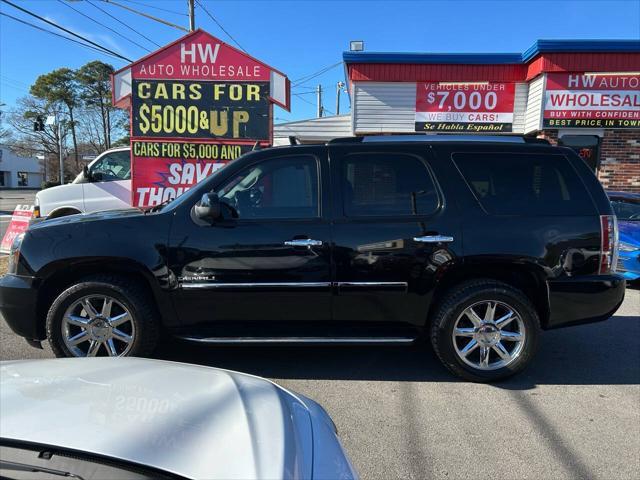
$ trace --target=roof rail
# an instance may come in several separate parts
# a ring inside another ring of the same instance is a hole
[[[328,141],[327,144],[333,144],[354,143],[362,143],[364,137],[357,137],[353,136],[355,137],[343,137],[335,138],[333,139]]]
[[[380,135],[357,137],[349,137],[337,138],[329,141],[328,144],[365,143],[391,143],[414,142],[485,142],[508,143],[551,144],[547,140],[533,137],[529,137],[522,135],[458,135],[446,134],[442,135],[434,134],[430,134],[406,135],[400,134],[398,135]]]

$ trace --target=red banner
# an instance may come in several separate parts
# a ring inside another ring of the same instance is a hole
[[[515,84],[490,82],[469,83],[417,82],[415,125],[416,131],[461,132],[508,132],[512,131],[515,90]]]
[[[17,205],[14,211],[9,225],[0,245],[0,252],[9,253],[12,244],[15,238],[26,231],[29,225],[33,212],[33,205]]]
[[[561,128],[640,128],[640,75],[625,74],[549,73],[547,77],[545,95],[543,122],[544,127]]]
[[[244,145],[180,142],[166,142],[132,141],[132,155],[136,158],[132,171],[132,191],[134,206],[138,207],[153,206],[174,198],[189,190],[192,186],[201,181],[221,168],[230,161],[251,150],[252,145]]]

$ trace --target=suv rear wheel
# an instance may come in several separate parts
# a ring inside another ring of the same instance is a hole
[[[486,382],[506,378],[522,370],[528,365],[536,350],[540,328],[537,312],[527,297],[520,291],[506,284],[491,280],[478,280],[463,284],[451,291],[439,307],[433,320],[431,328],[431,341],[436,353],[444,365],[455,374],[465,379],[478,382]]]
[[[53,303],[47,315],[46,324],[47,338],[56,357],[119,356],[145,356],[150,354],[156,346],[159,334],[157,320],[153,306],[146,292],[134,281],[115,276],[105,276],[101,275],[85,279],[62,292]]]

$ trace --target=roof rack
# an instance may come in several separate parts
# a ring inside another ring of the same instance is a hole
[[[414,142],[479,142],[512,143],[543,144],[548,145],[550,144],[547,140],[533,137],[529,137],[522,135],[453,135],[448,134],[444,135],[380,135],[357,137],[349,137],[337,138],[329,141],[328,144],[363,143],[391,143]]]

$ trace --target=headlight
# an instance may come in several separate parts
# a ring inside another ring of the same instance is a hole
[[[619,245],[619,251],[624,252],[634,252],[640,250],[640,246],[633,245],[625,242],[620,242]]]
[[[12,274],[16,274],[20,253],[20,249],[24,236],[24,232],[15,237],[13,241],[11,246],[9,255],[7,273]]]

